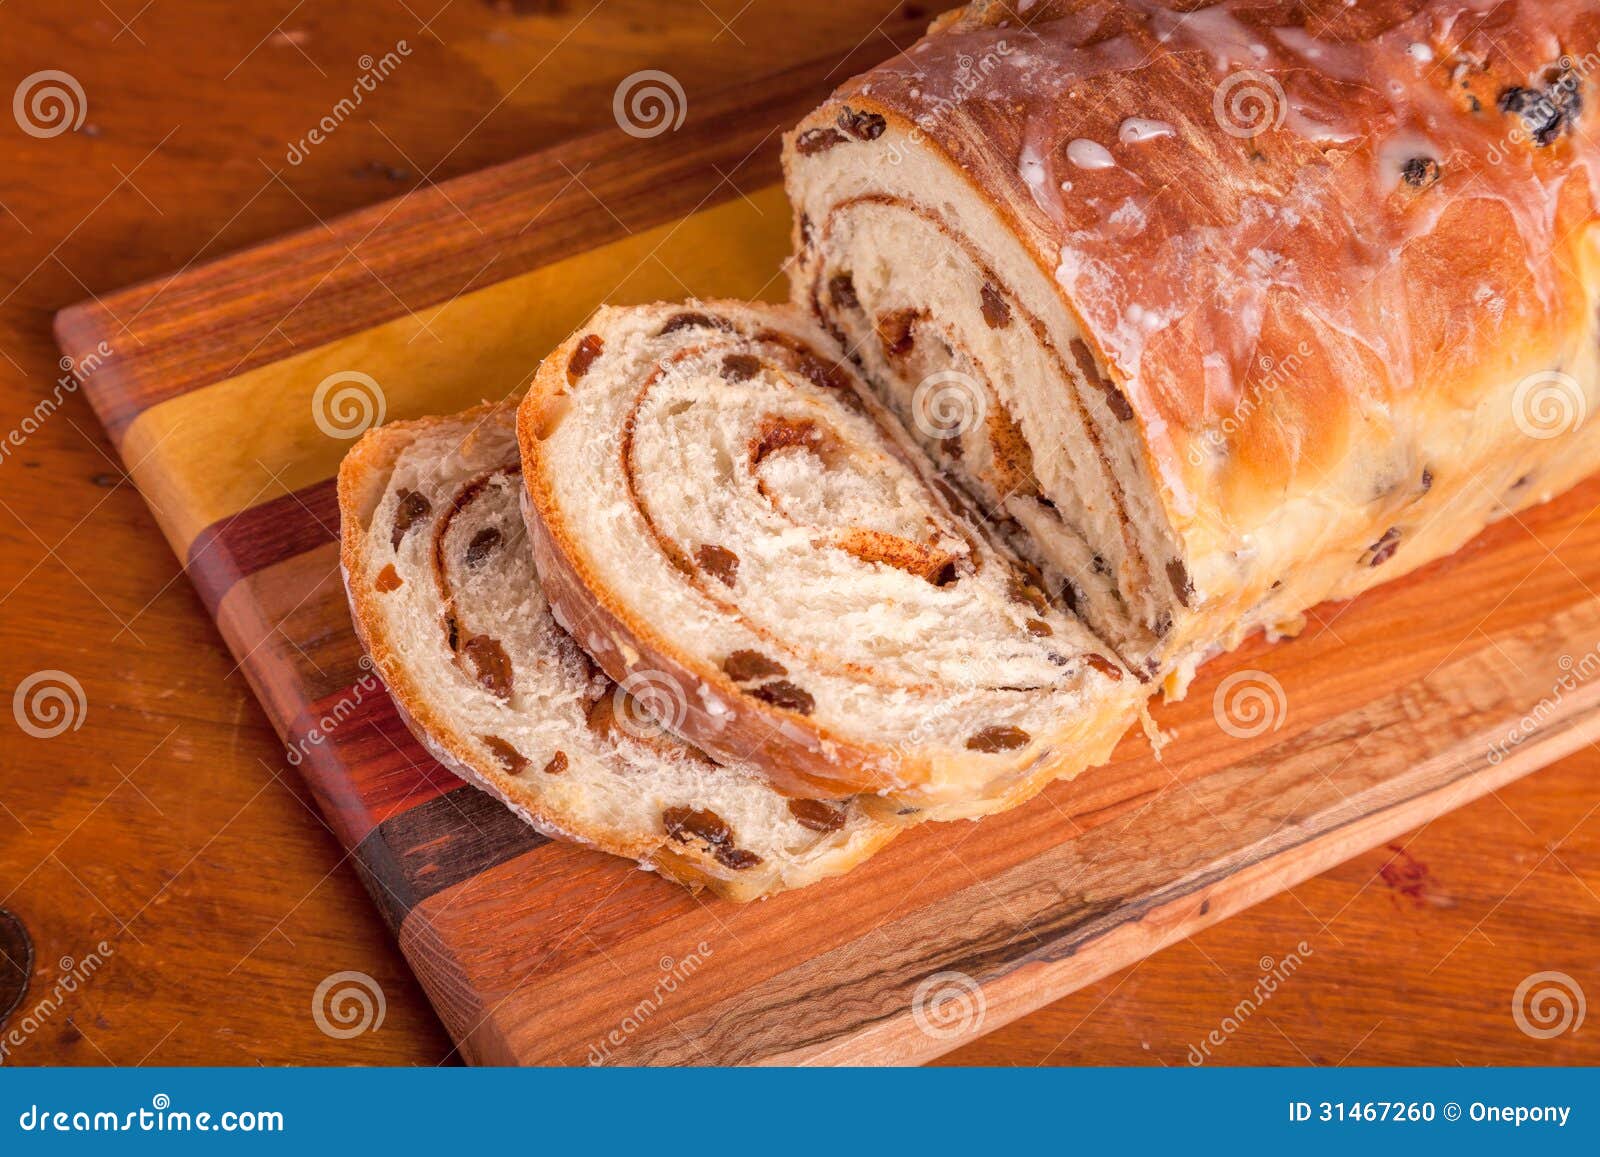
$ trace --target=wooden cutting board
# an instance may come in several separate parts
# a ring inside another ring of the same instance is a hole
[[[1172,741],[1158,760],[1144,736],[1127,738],[1113,763],[1000,818],[915,829],[848,877],[747,907],[694,896],[617,860],[545,840],[434,763],[403,727],[355,643],[338,574],[333,474],[354,429],[370,420],[449,412],[521,389],[540,357],[599,303],[705,296],[781,298],[789,216],[777,179],[778,133],[862,61],[797,69],[692,111],[678,130],[639,140],[617,129],[402,198],[235,256],[61,312],[56,326],[63,351],[287,747],[463,1053],[475,1062],[914,1062],[934,1056],[1572,751],[1600,732],[1600,608],[1589,587],[1600,584],[1600,481],[1495,527],[1454,557],[1343,606],[1320,607],[1302,638],[1270,648],[1257,642],[1206,667],[1185,701],[1154,712]],[[1274,969],[1324,928],[1310,913],[1284,930]],[[343,386],[365,394],[368,412],[329,400]]]

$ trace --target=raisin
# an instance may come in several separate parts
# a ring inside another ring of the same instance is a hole
[[[980,289],[981,310],[985,321],[991,329],[1005,328],[1011,320],[1011,311],[1009,306],[992,283],[985,281]]]
[[[846,138],[838,131],[832,128],[823,127],[810,129],[798,135],[795,142],[796,152],[802,156],[812,156],[824,152],[838,144],[844,143]]]
[[[756,680],[786,675],[788,670],[780,663],[752,650],[741,649],[731,652],[722,663],[723,671],[736,683],[752,682]]]
[[[1398,527],[1390,527],[1381,538],[1368,549],[1368,567],[1375,567],[1387,562],[1397,550],[1401,536],[1401,532]]]
[[[1106,559],[1101,555],[1097,553],[1093,557],[1091,561],[1091,566],[1095,573],[1104,576],[1109,576],[1111,572],[1110,567]]]
[[[1053,635],[1053,630],[1049,623],[1039,619],[1028,619],[1025,625],[1030,635],[1037,637],[1048,637]]]
[[[861,141],[875,140],[882,135],[886,127],[885,117],[875,113],[853,110],[847,106],[840,113],[836,122],[839,128],[847,135]]]
[[[1120,681],[1123,673],[1111,660],[1097,653],[1090,653],[1085,656],[1084,661],[1089,667],[1113,681]]]
[[[483,564],[492,552],[501,544],[502,536],[500,529],[490,527],[481,530],[470,540],[465,555],[465,564],[470,568],[475,569]]]
[[[1426,468],[1422,471],[1421,480],[1422,493],[1426,493],[1430,491],[1433,483],[1433,475],[1430,469]]]
[[[1194,592],[1194,588],[1183,561],[1175,558],[1169,561],[1166,566],[1166,573],[1170,583],[1181,605],[1188,607],[1192,596]]]
[[[846,824],[847,814],[845,809],[832,806],[822,801],[805,799],[790,799],[787,805],[789,811],[796,821],[809,830],[821,833],[829,833],[840,830]]]
[[[446,612],[444,624],[447,644],[452,653],[456,653],[459,649],[460,639],[459,624],[454,614]]]
[[[665,810],[662,817],[668,837],[678,842],[685,843],[696,837],[715,847],[731,846],[732,832],[726,822],[713,811],[682,806],[674,806]]]
[[[466,640],[461,650],[472,666],[475,678],[490,693],[503,700],[510,700],[513,682],[513,672],[510,660],[503,646],[496,640],[486,635],[475,635]]]
[[[761,365],[759,358],[751,354],[731,353],[725,356],[721,364],[721,376],[732,383],[750,380],[760,371]]]
[[[711,544],[703,544],[696,549],[695,554],[696,561],[701,568],[730,588],[734,586],[740,559],[734,552],[723,547]]]
[[[799,228],[800,238],[803,246],[809,246],[813,238],[813,226],[811,220],[807,214],[801,213],[799,220]]]
[[[1518,115],[1537,147],[1548,147],[1567,129],[1580,111],[1582,102],[1575,74],[1565,73],[1546,91],[1515,86],[1502,90],[1497,101],[1500,112]]]
[[[1429,187],[1439,180],[1441,171],[1438,162],[1429,157],[1415,157],[1406,161],[1402,167],[1401,174],[1403,180],[1410,186],[1420,189]]]
[[[755,688],[749,692],[753,696],[776,707],[803,715],[810,715],[815,707],[815,701],[811,694],[792,682],[782,679],[777,679]]]
[[[403,583],[393,564],[387,564],[376,577],[374,584],[376,590],[381,593],[387,593],[399,588]]]
[[[1135,415],[1127,398],[1115,384],[1102,376],[1086,343],[1079,339],[1073,339],[1070,348],[1080,370],[1086,380],[1101,390],[1105,397],[1108,407],[1119,421],[1131,421]]]
[[[392,548],[396,550],[408,532],[421,520],[431,513],[431,504],[427,498],[420,493],[409,490],[400,491],[391,538]]]
[[[848,390],[848,382],[842,369],[835,363],[829,363],[808,350],[796,352],[801,373],[814,384],[823,389]]]
[[[1078,614],[1081,600],[1078,588],[1070,581],[1065,581],[1061,590],[1061,600],[1068,610],[1075,615]]]
[[[859,309],[860,303],[851,275],[847,273],[839,273],[830,278],[828,285],[829,297],[835,306],[845,309]]]
[[[755,853],[747,850],[723,846],[717,846],[713,853],[716,860],[724,866],[734,870],[746,870],[763,862],[762,857]]]
[[[563,773],[568,769],[569,760],[565,752],[558,750],[547,763],[543,769],[545,774],[556,775]]]
[[[912,308],[903,308],[881,316],[877,319],[876,328],[881,342],[887,354],[893,357],[900,357],[910,352],[915,343],[914,327],[920,312]]]
[[[1022,748],[1030,742],[1031,737],[1026,731],[1014,726],[992,726],[979,731],[968,739],[965,746],[970,750],[986,753],[995,753]]]
[[[494,757],[509,774],[518,774],[528,766],[528,760],[507,741],[495,736],[482,736],[482,741]]]
[[[666,321],[658,332],[658,336],[664,336],[687,329],[698,328],[708,328],[729,331],[733,329],[731,323],[722,318],[714,318],[702,312],[694,311],[684,311],[675,314]]]
[[[567,367],[567,377],[569,385],[574,384],[585,374],[603,351],[603,340],[596,334],[587,334],[578,342],[569,360]]]
[[[1013,602],[1030,606],[1039,614],[1046,614],[1050,608],[1048,600],[1036,583],[1023,575],[1014,575],[1008,587],[1008,595]]]

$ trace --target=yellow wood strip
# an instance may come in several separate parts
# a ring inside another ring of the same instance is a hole
[[[459,411],[481,400],[505,398],[526,386],[541,358],[601,303],[627,304],[695,296],[782,300],[787,288],[780,269],[790,247],[790,213],[780,185],[732,201],[167,401],[140,415],[128,429],[123,452],[135,482],[150,503],[180,559],[200,530],[225,517],[332,476],[353,439],[336,435],[368,424],[379,399],[385,420]],[[322,385],[335,375],[356,374],[371,380],[349,378]]]

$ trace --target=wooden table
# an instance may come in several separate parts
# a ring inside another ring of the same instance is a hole
[[[37,139],[0,116],[0,432],[30,430],[0,458],[0,684],[7,698],[35,671],[65,670],[85,689],[79,728],[36,739],[5,718],[0,737],[0,902],[28,927],[36,948],[31,991],[0,1037],[0,1055],[17,1063],[451,1063],[453,1050],[409,973],[82,399],[67,390],[33,422],[60,375],[48,321],[57,308],[544,145],[607,121],[616,82],[638,69],[669,67],[693,101],[720,86],[872,40],[888,55],[928,18],[916,5],[722,0],[664,5],[652,0],[398,0],[324,6],[253,0],[218,7],[189,0],[13,0],[0,8],[0,97],[39,70],[65,70],[82,88],[87,113],[79,131]],[[968,1063],[1184,1063],[1214,1029],[1210,1063],[1600,1063],[1600,1034],[1592,1029],[1538,1040],[1512,1018],[1513,993],[1530,974],[1558,970],[1600,995],[1600,821],[1596,814],[1600,750],[1586,751],[967,1046],[948,1059]],[[382,1027],[347,1040],[325,1034],[311,1013],[317,985],[340,970],[367,973],[383,988]],[[287,155],[368,67],[405,41],[400,65],[298,165]],[[1303,940],[1316,946],[1290,981],[1230,1029],[1267,956],[1278,962]],[[62,975],[89,974],[58,1002],[41,1007]]]

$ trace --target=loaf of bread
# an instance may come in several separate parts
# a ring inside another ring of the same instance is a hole
[[[990,538],[965,502],[928,475],[914,445],[873,400],[829,337],[792,308],[692,302],[686,305],[601,310],[544,361],[520,410],[518,426],[536,564],[558,620],[614,679],[663,711],[665,724],[723,760],[753,764],[783,792],[814,798],[873,792],[886,819],[947,819],[985,814],[1024,800],[1052,779],[1104,760],[1141,708],[1145,690],[1077,620],[1044,597],[1031,570]]]
[[[1600,179],[1588,87],[1600,64],[1600,8],[1585,0],[985,0],[938,19],[924,41],[843,87],[785,139],[785,176],[795,211],[794,308],[708,303],[601,310],[544,361],[514,423],[505,407],[370,434],[340,473],[345,559],[357,623],[395,697],[433,751],[540,825],[744,899],[846,870],[908,823],[990,814],[1107,757],[1158,684],[1180,695],[1198,663],[1256,631],[1294,633],[1317,602],[1349,597],[1452,551],[1490,522],[1572,486],[1598,463],[1600,423],[1585,420],[1600,391]]]
[[[1491,521],[1566,489],[1596,467],[1600,423],[1583,419],[1596,400],[1600,232],[1596,228],[1600,8],[1590,0],[1220,0],[993,0],[947,14],[919,44],[847,83],[786,139],[786,180],[796,216],[793,293],[860,362],[866,379],[938,465],[1005,520],[1052,577],[1052,584],[1131,664],[1165,676],[1178,694],[1196,662],[1259,629],[1290,634],[1317,602],[1347,598],[1456,549]],[[943,375],[966,383],[974,400],[960,429],[935,429],[915,419],[927,382]]]
[[[705,886],[732,900],[752,899],[843,872],[885,844],[899,828],[870,820],[856,801],[789,801],[739,767],[722,766],[657,726],[637,701],[612,684],[553,621],[535,575],[520,508],[521,483],[511,403],[483,407],[454,417],[393,424],[367,433],[343,462],[338,479],[344,572],[355,624],[378,673],[414,734],[446,767],[494,795],[540,831],[633,859],[691,887]]]

